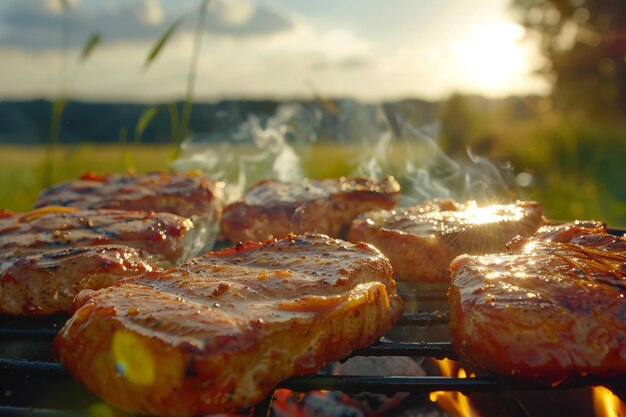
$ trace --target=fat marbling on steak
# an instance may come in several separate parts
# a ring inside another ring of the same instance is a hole
[[[453,281],[449,294],[451,329],[455,349],[460,357],[487,371],[515,378],[552,383],[589,374],[610,377],[626,374],[626,239],[608,234],[601,222],[576,222],[563,225],[543,227],[533,238],[518,238],[511,242],[509,252],[480,256],[463,255],[455,259],[451,266]]]
[[[158,267],[171,266],[183,261],[185,257],[185,241],[192,238],[193,225],[190,220],[170,213],[152,213],[116,210],[82,210],[66,207],[44,207],[25,213],[16,214],[0,211],[0,313],[16,315],[42,315],[60,312],[68,309],[74,296],[82,289],[98,289],[109,285],[121,278],[140,274]]]
[[[327,363],[342,359],[353,350],[374,343],[402,313],[402,302],[397,294],[390,263],[379,251],[366,244],[354,244],[320,235],[308,235],[258,243],[248,243],[193,259],[177,268],[129,279],[102,290],[81,292],[76,298],[74,315],[59,333],[55,343],[55,351],[63,365],[92,391],[123,410],[167,416],[188,416],[237,410],[259,403],[281,381],[293,376],[314,373]]]
[[[418,282],[450,282],[449,267],[450,263],[455,257],[464,253],[479,254],[502,251],[510,240],[517,235],[530,236],[544,223],[542,205],[536,202],[524,201],[508,204],[492,204],[479,206],[476,202],[471,201],[461,204],[449,199],[431,201],[402,210],[390,211],[383,210],[366,213],[354,219],[349,232],[348,239],[353,242],[361,241],[373,244],[389,258],[393,266],[395,279],[399,281]]]
[[[231,242],[261,241],[271,236],[281,238],[291,232],[299,233],[314,232],[342,238],[351,222],[358,214],[375,209],[389,209],[394,207],[400,191],[399,183],[392,177],[386,177],[380,180],[364,178],[343,178],[332,179],[292,181],[263,180],[250,187],[240,200],[225,207],[220,229]]]

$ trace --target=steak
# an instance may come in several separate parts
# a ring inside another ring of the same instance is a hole
[[[225,207],[220,229],[231,242],[261,241],[271,236],[280,238],[292,232],[298,233],[313,232],[325,234],[339,238],[343,237],[353,219],[359,214],[373,209],[389,209],[394,207],[400,191],[399,183],[392,177],[386,177],[379,181],[363,178],[348,178],[313,180],[307,179],[297,182],[288,182],[273,180],[263,180],[250,187],[244,194],[242,199]]]
[[[216,220],[221,212],[221,185],[203,175],[192,172],[186,175],[175,173],[154,172],[142,175],[130,174],[126,175],[112,174],[99,175],[92,173],[84,173],[80,179],[61,183],[43,190],[35,203],[35,207],[52,206],[70,206],[85,209],[100,209],[105,208],[138,211],[168,212],[185,217],[209,217]]]
[[[45,207],[22,214],[0,213],[0,312],[15,315],[46,315],[66,310],[70,307],[73,297],[82,289],[98,289],[109,285],[121,278],[140,274],[158,267],[175,265],[184,259],[186,240],[193,238],[191,231],[193,225],[189,219],[167,213],[151,213],[115,210],[82,210],[66,207]]]
[[[248,243],[193,259],[177,268],[124,280],[113,286],[97,291],[83,291],[76,297],[73,316],[61,330],[55,342],[55,351],[63,365],[92,391],[123,410],[148,414],[182,416],[227,412],[251,406],[265,398],[279,382],[295,375],[312,374],[326,364],[343,358],[353,350],[374,343],[402,313],[402,302],[397,294],[390,263],[379,251],[366,244],[355,245],[321,235],[306,235],[302,237],[291,236],[283,240],[271,240],[264,243]]]
[[[515,378],[553,383],[590,374],[607,377],[626,374],[626,239],[608,234],[600,222],[577,222],[564,225],[543,227],[533,238],[518,238],[511,242],[509,252],[480,256],[463,255],[455,259],[451,266],[453,281],[449,294],[451,329],[455,349],[460,357],[487,371]]]
[[[472,201],[463,204],[447,199],[432,201],[402,210],[394,211],[376,211],[363,214],[353,221],[347,239],[353,242],[363,241],[373,245],[383,252],[390,260],[393,266],[395,279],[399,281],[418,282],[450,282],[449,264],[455,257],[464,253],[480,254],[503,251],[507,242],[517,235],[529,236],[543,224],[543,210],[538,202],[519,201],[513,204],[480,206]]]

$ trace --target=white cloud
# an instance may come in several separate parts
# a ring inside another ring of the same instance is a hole
[[[63,11],[64,3],[70,8],[75,8],[80,2],[80,0],[31,0],[31,2],[35,7],[39,6],[39,7],[43,6],[44,9],[50,13],[55,14],[59,14]]]
[[[216,0],[211,5],[211,11],[216,17],[218,21],[228,26],[239,26],[244,24],[251,19],[255,12],[255,7],[250,1],[244,0]]]
[[[136,12],[137,19],[143,23],[148,26],[153,26],[161,24],[164,20],[164,13],[159,0],[144,0],[139,2],[137,7]]]
[[[68,41],[70,47],[80,48],[93,32],[100,32],[103,43],[156,41],[166,28],[177,16],[172,15],[167,22],[160,0],[139,0],[110,4],[103,3],[100,8],[81,7],[77,0],[69,2],[72,6],[68,12],[67,20],[70,34]],[[0,18],[0,45],[11,46],[33,50],[59,47],[62,28],[64,24],[60,0],[14,1],[6,5]],[[291,30],[294,25],[293,16],[281,9],[266,3],[250,2],[246,0],[218,0],[208,5],[206,28],[211,34],[236,38],[273,35]],[[188,32],[193,31],[196,20],[193,15],[198,11],[194,8],[192,13],[187,14],[178,32]]]

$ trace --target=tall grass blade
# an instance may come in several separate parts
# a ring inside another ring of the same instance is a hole
[[[54,173],[54,156],[56,148],[60,141],[60,133],[63,114],[67,101],[65,98],[58,98],[53,102],[52,109],[52,113],[48,139],[48,145],[44,164],[43,177],[41,182],[44,187],[52,186]]]
[[[150,106],[144,110],[140,116],[136,125],[134,137],[133,141],[136,143],[139,143],[143,134],[145,130],[149,124],[157,114],[159,110],[158,106]]]
[[[195,84],[201,47],[202,36],[206,20],[207,10],[210,0],[201,0],[196,27],[192,53],[187,80],[187,89],[181,117],[181,126],[179,132],[178,140],[173,155],[175,159],[180,151],[180,144],[184,138],[190,134],[189,125],[194,97]]]
[[[179,115],[178,108],[176,103],[170,103],[168,106],[169,115],[170,115],[171,136],[170,141],[176,143],[179,133]]]
[[[148,55],[144,64],[144,69],[148,69],[147,68],[157,57],[163,48],[169,40],[179,27],[183,20],[184,16],[179,17],[181,18],[176,19],[158,39],[150,51]]]
[[[83,62],[89,57],[97,45],[98,46],[101,42],[101,35],[97,32],[93,32],[90,36],[86,43],[84,45],[79,58],[80,61]]]
[[[122,160],[124,168],[127,172],[133,172],[135,167],[134,158],[131,152],[127,141],[128,135],[128,130],[127,126],[122,126],[119,132],[118,138],[118,142],[121,148],[122,156]]]

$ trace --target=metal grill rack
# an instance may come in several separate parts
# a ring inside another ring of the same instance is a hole
[[[70,376],[62,366],[51,358],[51,344],[58,330],[64,323],[66,316],[60,315],[40,319],[0,317],[0,416],[37,416],[52,417],[63,416],[76,417],[89,415],[75,411],[81,407],[69,404],[49,406],[50,401],[39,403],[35,398],[49,393],[51,397],[63,391],[70,400],[86,396],[91,402],[96,399],[78,383],[72,381]],[[433,376],[386,376],[364,375],[355,376],[318,374],[311,376],[293,378],[283,382],[276,388],[286,388],[296,392],[308,392],[314,390],[340,391],[348,394],[364,392],[387,394],[403,392],[421,395],[436,391],[458,391],[465,394],[489,392],[493,394],[505,415],[514,417],[530,415],[518,399],[518,392],[546,390],[546,386],[500,379],[490,375],[465,378]],[[355,351],[351,356],[396,356],[442,358],[457,359],[449,341],[428,340],[420,335],[434,333],[435,339],[441,335],[434,328],[446,328],[447,314],[435,308],[442,305],[445,310],[445,293],[427,292],[405,294],[408,307],[415,303],[390,332],[393,338],[385,337],[370,347]],[[626,379],[606,379],[586,377],[573,381],[563,383],[551,389],[561,390],[589,386],[604,385],[622,398],[626,398]],[[272,394],[255,407],[251,412],[254,417],[271,416]],[[623,236],[625,229],[611,229],[611,233]],[[409,338],[420,341],[398,341]],[[422,310],[421,305],[429,307]]]

